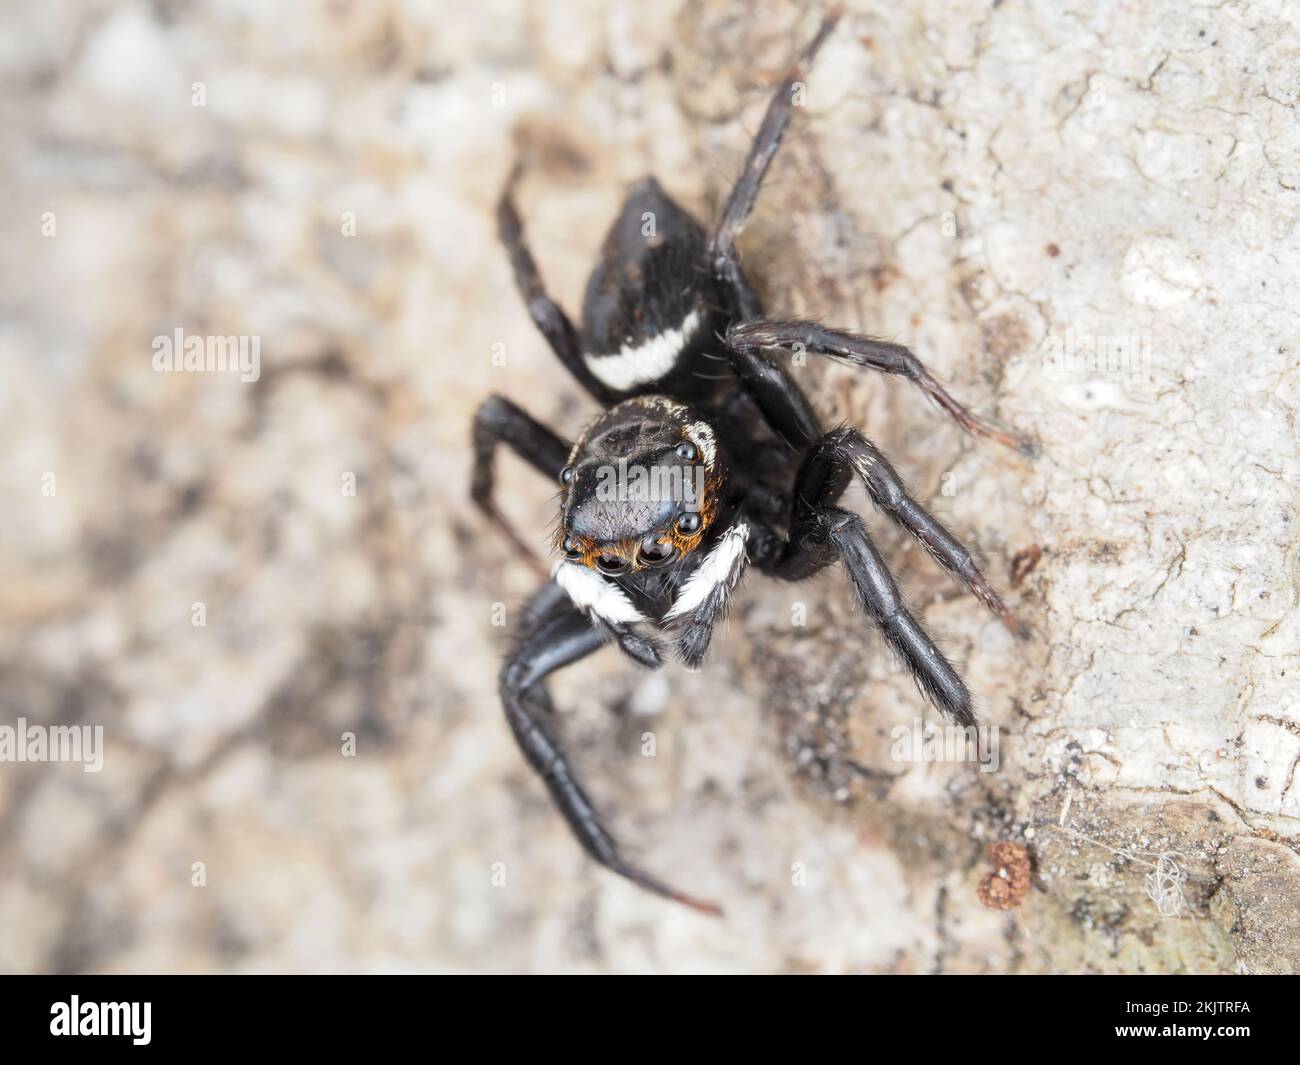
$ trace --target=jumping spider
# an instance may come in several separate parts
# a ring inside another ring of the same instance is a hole
[[[969,689],[906,606],[861,517],[835,504],[856,474],[878,508],[908,531],[1020,638],[1026,633],[985,579],[962,544],[917,502],[876,446],[852,426],[826,430],[778,357],[803,351],[909,379],[965,430],[1028,450],[954,401],[907,347],[806,322],[765,318],[739,264],[735,244],[794,109],[794,91],[840,16],[831,12],[773,97],[739,176],[713,229],[707,232],[649,177],[632,187],[587,285],[581,333],[545,290],[522,231],[514,194],[521,168],[514,168],[498,206],[499,229],[530,315],[564,366],[605,409],[572,444],[504,398],[492,396],[478,408],[473,425],[473,500],[524,557],[536,557],[503,520],[493,501],[495,448],[501,442],[562,486],[556,562],[550,579],[526,605],[519,640],[500,673],[500,695],[515,738],[584,848],[600,863],[652,892],[714,914],[718,907],[678,891],[626,861],[578,782],[553,734],[546,676],[611,642],[645,668],[662,665],[664,651],[642,625],[670,633],[682,661],[698,667],[746,565],[784,581],[801,581],[837,561],[843,563],[860,604],[939,709],[961,724],[975,723]],[[610,471],[635,468],[665,474],[680,492],[608,491]],[[655,221],[651,237],[642,228],[647,216]]]

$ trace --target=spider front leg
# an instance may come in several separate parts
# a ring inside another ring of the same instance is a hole
[[[583,360],[578,332],[562,308],[546,291],[525,237],[521,220],[515,202],[514,193],[523,169],[516,164],[500,197],[497,212],[499,235],[508,252],[517,286],[533,321],[561,362],[585,389],[603,405],[613,403],[614,395],[589,370]]]
[[[572,445],[516,405],[500,396],[491,396],[476,411],[472,427],[473,470],[471,484],[471,498],[488,519],[506,538],[520,555],[545,576],[545,568],[537,553],[515,532],[498,509],[494,496],[496,446],[503,443],[556,483],[565,464]]]
[[[740,175],[730,193],[710,239],[708,260],[716,279],[742,298],[736,310],[743,317],[748,318],[758,314],[757,304],[743,281],[736,253],[735,242],[754,205],[765,175],[794,111],[796,89],[806,75],[817,53],[840,19],[843,8],[836,6],[823,20],[817,33],[773,96]]]
[[[783,553],[771,569],[774,576],[799,581],[837,560],[843,562],[861,606],[905,663],[921,687],[943,712],[964,726],[976,724],[971,695],[964,682],[914,616],[906,608],[898,588],[884,560],[869,535],[865,524],[859,516],[837,507],[825,506],[813,507],[801,506]]]
[[[543,779],[555,803],[581,845],[597,862],[649,891],[717,917],[722,912],[715,904],[684,894],[626,861],[573,773],[566,758],[541,714],[551,706],[545,694],[544,680],[549,674],[597,650],[605,641],[605,634],[591,626],[591,622],[573,607],[546,618],[529,634],[505,663],[500,676],[500,693],[509,725],[527,761]]]
[[[554,580],[550,580],[541,586],[521,607],[519,629],[521,636],[527,636],[552,614],[568,608],[570,601],[564,589]]]
[[[571,612],[574,607],[572,591],[559,578],[565,567],[563,563],[556,567],[556,576],[544,584],[521,606],[517,640],[523,642],[546,622],[559,614]],[[613,640],[625,654],[638,664],[650,668],[657,668],[663,664],[663,656],[657,642],[637,631],[634,625],[600,617],[593,612],[587,612],[594,631],[602,641]],[[526,696],[527,701],[548,712],[553,710],[544,685],[533,685]]]
[[[1029,631],[1014,617],[984,577],[961,542],[911,496],[899,476],[877,448],[856,429],[841,428],[823,436],[815,411],[786,369],[770,359],[765,349],[770,345],[728,344],[727,354],[743,388],[750,394],[768,422],[790,445],[805,456],[795,487],[795,499],[828,506],[838,499],[854,472],[860,477],[876,505],[914,536],[940,564],[964,582],[988,609],[995,613],[1012,634],[1024,639]]]
[[[826,434],[806,456],[796,481],[795,497],[814,506],[828,506],[839,498],[854,473],[861,478],[875,505],[916,539],[938,563],[963,582],[1015,637],[1024,639],[1029,635],[1027,627],[1015,618],[978,568],[968,550],[941,522],[910,495],[900,477],[877,447],[854,427],[842,427]]]
[[[763,351],[779,351],[788,355],[797,352],[821,355],[843,363],[903,376],[918,386],[924,394],[966,431],[983,436],[1027,455],[1035,453],[1031,444],[1000,429],[976,415],[952,397],[906,346],[844,331],[826,329],[814,322],[755,319],[735,323],[727,330],[726,343],[735,351],[750,355]]]

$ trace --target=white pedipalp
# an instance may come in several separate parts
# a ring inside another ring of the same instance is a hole
[[[665,617],[665,621],[690,614],[704,604],[715,590],[720,587],[729,590],[738,579],[745,560],[745,553],[749,532],[749,526],[742,522],[729,528],[695,571],[690,575]]]
[[[621,588],[592,570],[580,564],[564,560],[556,563],[552,571],[552,576],[577,608],[612,625],[634,624],[646,620]]]

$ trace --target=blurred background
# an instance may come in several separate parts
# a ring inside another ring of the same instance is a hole
[[[569,750],[628,850],[668,881],[725,905],[717,922],[641,893],[586,860],[514,747],[494,691],[508,625],[537,579],[468,505],[468,431],[475,404],[499,391],[570,437],[594,411],[531,327],[494,234],[493,203],[515,158],[526,162],[520,202],[544,277],[571,313],[627,185],[648,172],[702,218],[725,196],[772,90],[821,11],[781,0],[640,4],[618,0],[298,3],[50,0],[6,6],[0,25],[0,725],[102,725],[104,767],[0,762],[0,971],[1293,972],[1300,964],[1299,544],[1295,529],[1300,171],[1300,50],[1295,11],[1269,1],[1190,10],[1179,4],[854,2],[825,51],[740,247],[769,307],[907,342],[970,406],[1042,445],[1033,461],[965,437],[904,384],[812,362],[797,372],[828,421],[860,424],[975,553],[1035,636],[1021,645],[855,495],[923,619],[966,673],[1001,738],[999,771],[897,758],[891,730],[935,717],[856,611],[840,573],[792,587],[750,578],[704,672],[638,673],[612,651],[584,660],[552,683]],[[156,371],[156,339],[183,336],[257,338],[257,374]],[[507,456],[500,477],[509,516],[544,549],[555,489]],[[987,906],[989,878],[1013,879],[1029,869],[1008,910]],[[1011,871],[985,847],[1014,843]]]

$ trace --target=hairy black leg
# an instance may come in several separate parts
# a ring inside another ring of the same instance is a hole
[[[729,328],[726,338],[728,346],[739,352],[753,356],[763,352],[779,351],[787,355],[796,352],[817,354],[848,364],[902,376],[913,382],[941,409],[966,431],[986,437],[1027,454],[1034,453],[1031,445],[982,419],[952,397],[929,372],[917,357],[905,346],[857,334],[824,328],[814,322],[757,319],[737,322]]]
[[[818,51],[841,17],[843,9],[837,6],[824,18],[818,31],[773,96],[740,175],[732,189],[710,240],[708,261],[716,279],[727,285],[737,294],[743,296],[747,289],[743,284],[736,255],[735,241],[753,207],[767,169],[778,148],[796,105],[795,98],[796,87],[805,77]],[[737,309],[742,317],[751,317],[757,311],[743,301]]]
[[[521,220],[515,204],[514,191],[523,170],[517,164],[512,171],[498,204],[497,215],[500,237],[508,252],[516,283],[531,317],[561,362],[592,396],[605,405],[611,404],[616,397],[587,368],[582,358],[580,341],[577,331],[561,307],[546,291],[526,240]]]
[[[785,368],[774,361],[766,353],[755,350],[741,350],[728,346],[725,352],[742,388],[751,397],[766,421],[797,453],[802,454],[822,435],[822,427],[812,404]]]
[[[522,642],[506,662],[500,676],[500,692],[509,725],[527,761],[543,779],[555,803],[584,849],[602,865],[652,892],[717,916],[722,912],[716,905],[681,893],[623,859],[617,845],[571,771],[568,761],[538,711],[550,703],[536,694],[549,674],[599,649],[606,637],[574,608],[547,618]]]
[[[908,667],[923,690],[944,713],[963,725],[975,725],[971,696],[963,681],[906,606],[885,562],[869,536],[865,523],[859,516],[836,506],[806,507],[792,526],[785,553],[771,571],[776,576],[793,580],[802,579],[838,559],[846,568],[861,606]]]
[[[474,462],[471,485],[471,498],[520,555],[543,574],[545,569],[536,551],[520,538],[497,508],[494,496],[495,457],[497,444],[503,443],[556,483],[571,449],[571,444],[511,402],[499,396],[491,396],[480,405],[475,415],[472,432]]]
[[[520,617],[514,637],[514,645],[518,646],[549,617],[570,608],[570,602],[564,590],[552,579],[543,584],[520,608]],[[523,696],[531,712],[547,714],[552,713],[554,709],[544,684],[536,684]]]
[[[724,354],[743,391],[758,409],[764,421],[797,453],[802,454],[822,435],[822,427],[814,408],[786,368],[762,350],[749,347],[738,348],[724,342]],[[732,312],[747,318],[760,311],[758,298],[746,279],[737,272],[736,276],[727,280],[723,287]]]
[[[836,502],[855,471],[860,476],[875,504],[914,537],[948,571],[963,581],[983,604],[996,615],[1013,635],[1025,639],[1028,629],[1015,618],[979,570],[969,552],[954,535],[908,493],[905,484],[877,447],[855,428],[843,427],[827,433],[806,456],[796,479],[795,498],[812,509]]]
[[[659,668],[663,663],[662,652],[656,640],[640,632],[635,625],[602,618],[589,609],[585,611],[596,632],[602,639],[615,642],[621,651],[638,664],[646,668]],[[556,615],[570,613],[576,604],[572,600],[570,591],[557,579],[558,573],[540,587],[521,607],[516,640],[516,646],[529,636],[545,622]],[[544,685],[538,684],[530,689],[527,699],[550,712],[551,704]]]
[[[518,630],[522,636],[526,636],[550,615],[568,608],[570,602],[566,592],[553,578],[544,584],[525,602],[520,611],[520,620]]]

